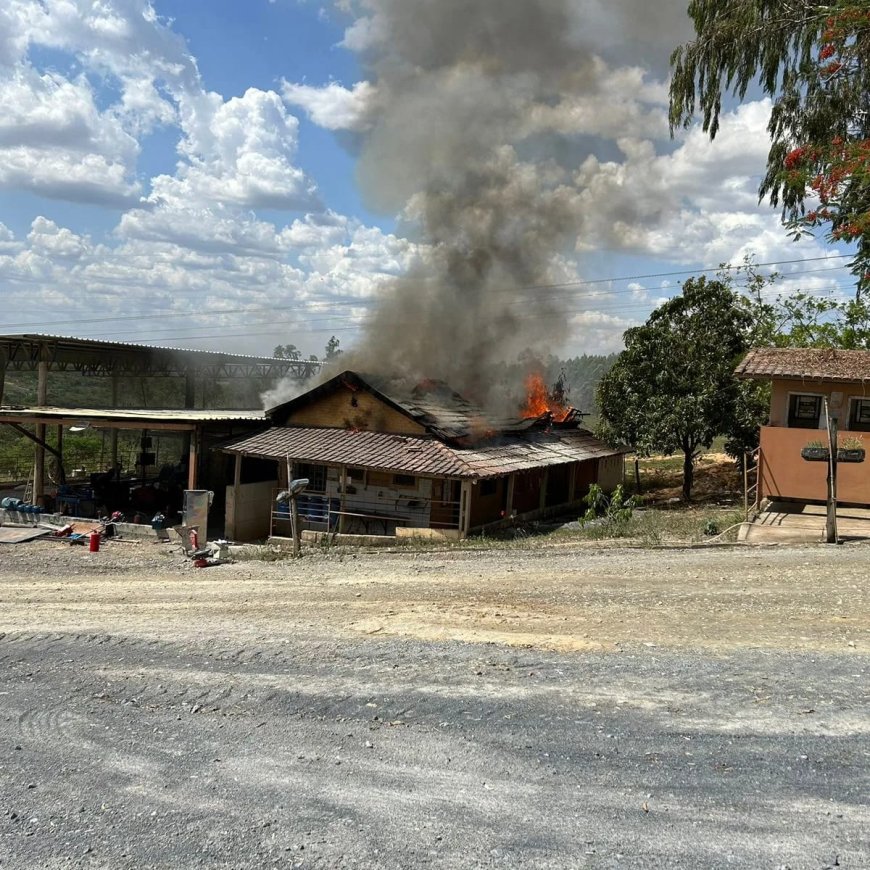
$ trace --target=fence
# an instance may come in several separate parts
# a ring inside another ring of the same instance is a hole
[[[397,527],[445,529],[459,529],[460,505],[458,501],[445,501],[417,496],[400,496],[393,498],[362,498],[356,495],[351,502],[346,500],[343,508],[341,495],[304,493],[297,498],[300,529],[347,534],[394,535]],[[271,531],[273,536],[290,537],[290,503],[277,503],[275,499],[280,491],[274,490]]]

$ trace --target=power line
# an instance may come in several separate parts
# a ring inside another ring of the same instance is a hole
[[[681,275],[718,273],[722,267],[705,269],[686,270],[631,276],[537,285],[518,288],[516,292],[527,293],[543,290],[568,289]],[[150,314],[121,315],[92,318],[80,318],[75,321],[78,325],[166,319],[190,316],[190,312],[162,312]],[[233,309],[221,309],[196,313],[197,318],[253,313],[273,313],[277,311],[311,311],[310,305],[268,306],[257,307],[247,306]],[[848,258],[852,255],[832,255],[827,256],[754,264],[756,268],[772,266],[824,261]],[[369,307],[380,302],[376,297],[363,300],[336,300],[332,302],[322,302],[314,301],[311,305],[328,305],[332,307]],[[801,275],[846,269],[849,265],[842,265],[813,270],[802,270],[780,276],[784,279],[791,279]],[[624,293],[636,293],[634,288],[617,288],[598,294],[586,294],[585,299]],[[33,327],[32,322],[13,322],[0,324],[0,330]],[[53,321],[40,321],[40,328],[68,325],[69,319]],[[549,296],[553,300],[559,297]]]

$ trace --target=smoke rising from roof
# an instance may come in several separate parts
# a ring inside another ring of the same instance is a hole
[[[339,5],[359,14],[344,43],[358,52],[371,87],[360,129],[359,181],[372,206],[401,215],[418,234],[426,252],[409,274],[386,284],[359,346],[342,360],[351,368],[376,373],[441,378],[479,402],[486,402],[500,366],[528,348],[546,353],[567,339],[567,316],[557,295],[545,287],[571,275],[565,258],[575,247],[584,212],[577,182],[579,165],[568,166],[556,156],[564,151],[564,129],[577,129],[578,101],[599,92],[609,68],[596,53],[602,40],[612,39],[615,21],[627,32],[636,25],[644,0],[440,0],[344,0]]]

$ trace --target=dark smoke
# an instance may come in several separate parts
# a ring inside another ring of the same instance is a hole
[[[359,52],[367,78],[376,89],[368,114],[359,167],[360,184],[373,207],[402,215],[429,252],[408,275],[385,286],[359,347],[343,358],[349,367],[378,374],[441,379],[480,402],[490,401],[500,368],[527,349],[544,354],[559,349],[567,337],[567,318],[560,295],[544,288],[571,274],[566,260],[573,252],[583,217],[573,169],[555,157],[565,146],[559,123],[578,97],[597,93],[603,66],[595,56],[601,36],[636,23],[634,2],[585,3],[574,0],[362,0],[347,5],[360,15],[346,42]]]

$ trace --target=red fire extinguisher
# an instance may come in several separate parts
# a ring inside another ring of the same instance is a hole
[[[100,548],[100,543],[101,535],[99,531],[91,531],[89,538],[89,552],[98,552]]]

